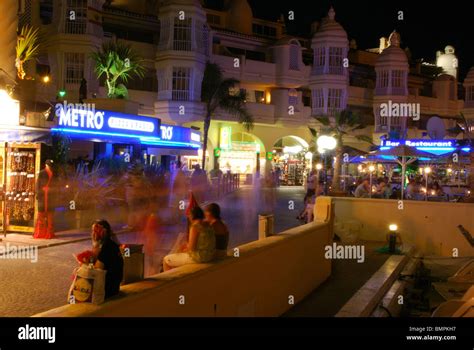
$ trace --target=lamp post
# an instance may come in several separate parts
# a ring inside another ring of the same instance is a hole
[[[323,165],[321,163],[317,163],[319,164],[316,164],[317,175],[316,192],[316,196],[320,195],[319,194],[319,186],[320,172],[323,167]]]
[[[335,149],[337,145],[337,141],[334,137],[326,135],[322,135],[318,137],[316,142],[318,147],[318,152],[324,157],[325,173],[325,178],[324,182],[325,190],[325,195],[327,195],[328,191],[327,180],[327,176],[326,155],[326,151],[330,151]]]
[[[389,227],[388,242],[389,248],[389,252],[393,254],[396,250],[397,239],[398,233],[397,235],[398,226],[395,224],[390,224]]]
[[[422,170],[424,170],[425,180],[425,186],[426,190],[425,197],[425,201],[429,200],[428,199],[428,177],[431,172],[431,168],[430,167],[426,167]]]
[[[372,184],[373,180],[372,176],[375,169],[375,166],[374,165],[370,165],[368,169],[369,170],[369,174],[370,190],[369,197],[372,198]]]

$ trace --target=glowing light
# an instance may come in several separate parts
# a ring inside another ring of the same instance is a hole
[[[398,230],[398,226],[395,224],[390,224],[389,226],[389,230],[392,232],[394,232]]]
[[[318,163],[317,165],[316,163],[316,168],[317,170],[321,170],[323,167],[324,166],[320,163]]]
[[[285,146],[283,150],[284,153],[293,154],[295,154],[301,152],[303,149],[303,147],[299,145],[295,146]]]
[[[450,173],[448,174],[452,173],[453,169],[452,168],[448,168],[447,171],[447,173]]]
[[[0,119],[0,124],[11,125],[19,125],[20,121],[20,110],[19,101],[12,99],[6,90],[0,90],[0,109],[2,113],[2,117]]]
[[[375,170],[375,166],[374,165],[370,165],[368,169],[369,169],[370,172],[374,172]]]
[[[42,77],[42,82],[46,84],[50,82],[51,80],[50,76],[48,75],[46,75]]]
[[[319,149],[320,148],[327,150],[332,150],[336,148],[337,144],[337,140],[333,137],[325,135],[322,135],[317,140],[317,144]]]
[[[424,169],[424,173],[427,174],[431,173],[432,169],[429,167],[425,167]]]

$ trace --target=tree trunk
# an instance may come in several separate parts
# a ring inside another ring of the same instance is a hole
[[[343,147],[338,147],[336,150],[336,154],[333,171],[332,188],[332,192],[337,192],[335,193],[341,192],[340,180],[341,168],[342,148]]]
[[[211,120],[211,116],[208,114],[207,114],[204,121],[203,135],[202,162],[201,167],[204,171],[205,169],[206,157],[208,138],[208,134],[210,126]]]

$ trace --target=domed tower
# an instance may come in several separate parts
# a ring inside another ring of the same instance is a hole
[[[375,132],[382,133],[386,133],[397,132],[402,138],[406,133],[406,122],[410,115],[406,115],[407,108],[399,108],[407,104],[408,92],[407,82],[409,70],[408,60],[405,52],[400,46],[400,35],[394,30],[388,40],[388,47],[383,50],[378,57],[375,65],[376,77],[376,85],[374,97],[373,109],[375,117]]]
[[[465,99],[463,113],[466,118],[472,120],[474,120],[474,67],[471,67],[464,81],[463,85],[465,89]]]
[[[226,5],[227,14],[226,25],[227,29],[240,33],[248,35],[252,35],[253,31],[252,27],[253,15],[252,10],[247,0],[227,0]]]
[[[15,49],[17,38],[17,34],[18,18],[17,14],[18,10],[18,0],[4,0],[0,2],[0,23],[2,23],[3,31],[2,35],[0,35],[0,68],[6,71],[9,77],[4,77],[4,73],[0,71],[0,83],[3,82],[7,84],[12,84],[11,78],[12,79],[16,78],[15,61],[16,56]]]
[[[312,91],[312,111],[313,115],[325,115],[332,116],[337,112],[345,109],[347,104],[349,75],[348,74],[348,61],[347,56],[349,47],[349,43],[346,31],[343,28],[335,19],[335,10],[331,7],[327,16],[322,21],[312,40],[312,47],[314,54],[313,66],[310,78],[310,87]]]
[[[155,113],[162,116],[167,117],[181,123],[198,118],[197,104],[191,102],[200,101],[201,95],[201,85],[206,61],[209,55],[210,47],[209,29],[207,24],[205,12],[198,0],[162,0],[159,5],[158,17],[160,25],[160,35],[155,64],[158,81],[158,94],[155,106]]]
[[[455,54],[455,50],[453,46],[447,45],[444,50],[444,52],[438,51],[436,56],[436,66],[443,68],[443,73],[450,75],[457,79],[458,64],[458,60]]]

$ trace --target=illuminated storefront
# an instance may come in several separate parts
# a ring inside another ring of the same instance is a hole
[[[272,168],[279,176],[280,184],[291,186],[300,186],[304,184],[306,174],[312,163],[312,154],[308,150],[308,144],[302,139],[290,136],[280,139],[274,146]]]
[[[240,133],[232,134],[232,128],[229,126],[220,127],[219,144],[219,155],[218,160],[220,169],[225,172],[229,171],[233,173],[248,174],[253,174],[258,170],[264,167],[265,158],[259,158],[262,150],[261,146],[252,135]],[[261,163],[257,165],[257,159]]]

